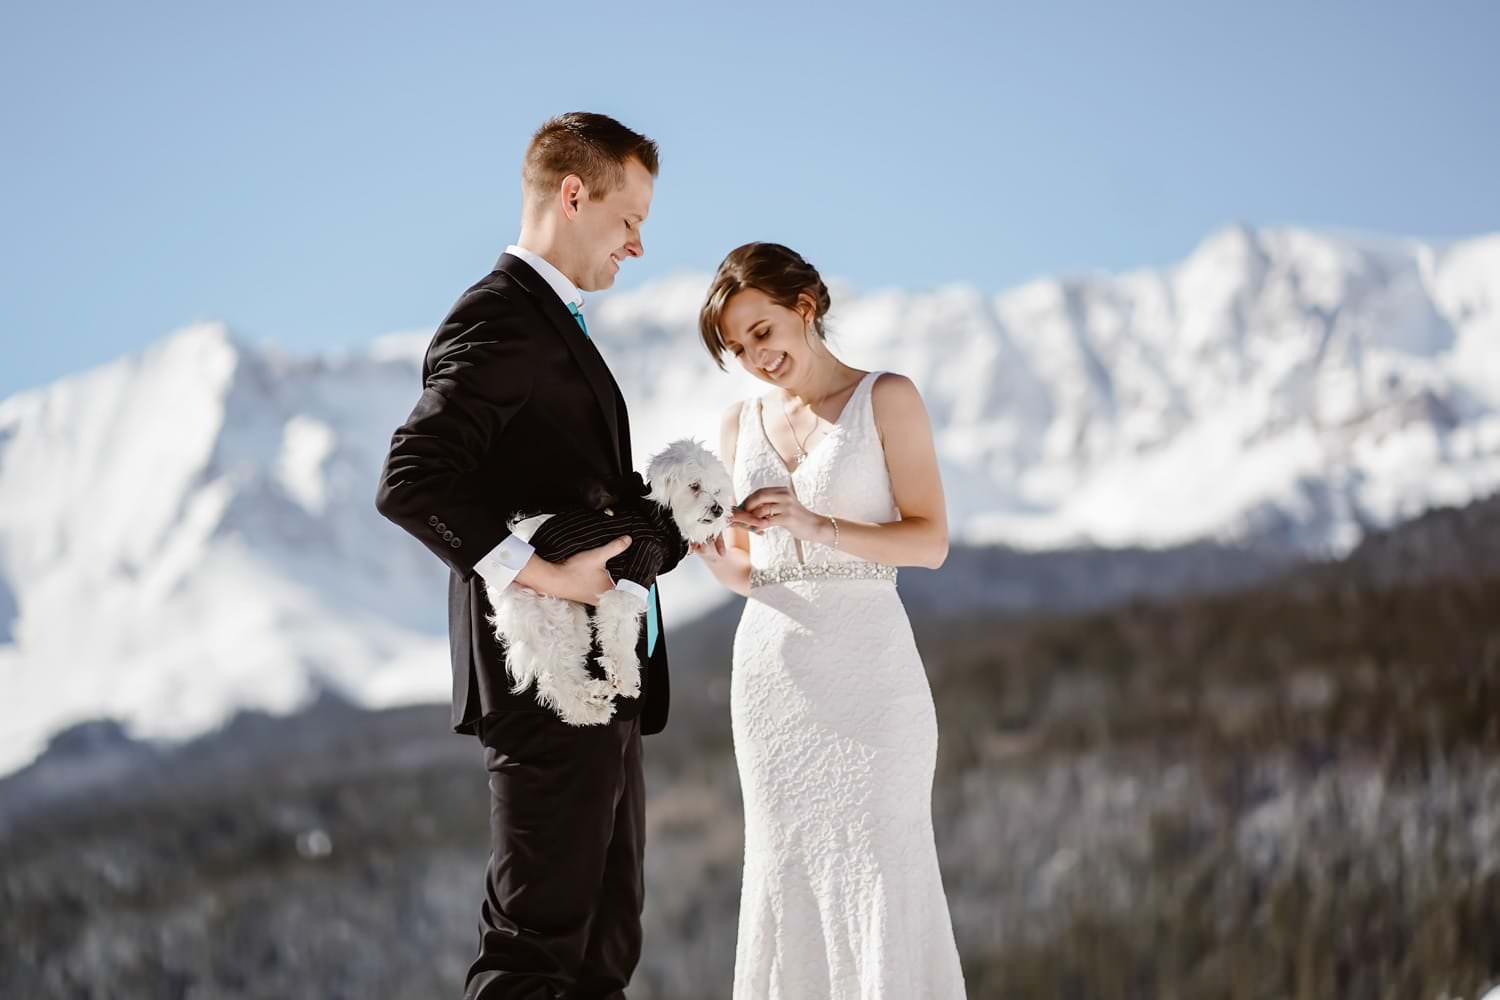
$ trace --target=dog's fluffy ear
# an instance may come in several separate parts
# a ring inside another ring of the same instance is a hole
[[[646,470],[651,489],[649,499],[667,506],[675,492],[682,484],[682,476],[693,474],[705,465],[705,456],[714,461],[718,461],[699,441],[689,438],[676,440],[650,459]]]

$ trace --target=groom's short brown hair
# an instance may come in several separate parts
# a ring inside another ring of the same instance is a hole
[[[573,112],[554,117],[543,124],[531,138],[522,164],[523,192],[528,199],[549,197],[568,174],[577,174],[589,190],[591,200],[600,200],[609,192],[623,186],[625,178],[624,166],[628,159],[635,158],[655,177],[658,173],[658,150],[655,142],[606,115],[584,112]]]

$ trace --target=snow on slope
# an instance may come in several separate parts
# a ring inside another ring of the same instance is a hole
[[[1164,271],[1037,282],[992,297],[965,287],[858,295],[836,287],[832,342],[853,365],[906,372],[921,387],[933,418],[956,537],[1021,545],[1172,543],[1200,538],[1252,538],[1311,549],[1347,549],[1364,529],[1500,489],[1500,235],[1439,247],[1413,241],[1233,227],[1213,235],[1180,265]],[[415,401],[426,332],[379,338],[365,354],[300,359],[241,342],[220,325],[181,330],[140,355],[0,401],[0,771],[27,760],[60,725],[101,714],[122,717],[138,735],[183,736],[203,730],[243,705],[287,711],[325,685],[371,705],[448,697],[442,566],[373,511],[373,490],[389,435]],[[692,275],[588,303],[592,329],[631,404],[637,466],[665,441],[689,433],[716,444],[719,416],[729,402],[765,388],[743,372],[718,373],[698,344],[694,324],[706,277]],[[668,628],[720,599],[707,575],[691,564],[662,583]]]

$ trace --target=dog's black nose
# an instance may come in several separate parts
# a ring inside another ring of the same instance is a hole
[[[717,503],[714,503],[711,508],[711,514],[715,519],[722,515],[723,509],[721,505]]]

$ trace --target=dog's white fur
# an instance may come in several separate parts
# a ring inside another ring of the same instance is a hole
[[[536,685],[538,701],[571,725],[598,725],[609,721],[614,715],[614,696],[637,697],[640,691],[640,667],[634,652],[646,601],[633,589],[619,588],[605,592],[599,599],[591,622],[583,605],[512,585],[501,591],[487,585],[487,594],[495,612],[489,620],[505,651],[514,694]],[[696,440],[682,439],[672,443],[648,462],[649,499],[668,508],[684,538],[695,544],[708,541],[725,530],[733,500],[731,477],[717,457]],[[512,532],[527,540],[552,515],[544,514],[522,519],[511,526]],[[605,679],[593,678],[585,668],[592,638],[598,642]]]

